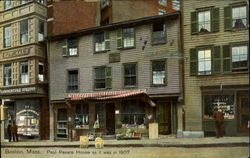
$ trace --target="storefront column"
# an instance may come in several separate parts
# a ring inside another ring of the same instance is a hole
[[[52,103],[49,108],[50,118],[50,139],[49,137],[50,141],[54,141],[55,139],[55,118],[54,107]]]
[[[183,136],[183,105],[181,103],[177,103],[177,138],[182,138]]]
[[[72,136],[73,132],[72,134],[73,130],[72,132],[73,128],[73,121],[72,123],[73,119],[73,113],[72,106],[70,102],[66,101],[67,108],[68,114],[68,140],[71,141],[72,141]]]

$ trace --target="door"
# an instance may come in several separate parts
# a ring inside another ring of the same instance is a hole
[[[114,135],[115,133],[115,107],[114,103],[110,103],[106,104],[106,123],[107,135]]]
[[[171,134],[171,102],[160,102],[159,101],[157,110],[158,116],[159,130],[159,134]]]
[[[4,138],[7,139],[8,139],[7,127],[9,124],[13,124],[12,123],[15,119],[15,102],[11,101],[7,101],[5,102],[4,103],[4,104],[7,108],[7,120],[5,120],[5,122],[4,129],[5,127]]]
[[[249,118],[250,111],[249,106],[249,98],[246,96],[240,96],[239,99],[239,117],[240,131],[245,133],[249,131],[248,126],[248,121],[250,121]]]

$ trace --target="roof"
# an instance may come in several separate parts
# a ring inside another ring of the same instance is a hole
[[[69,33],[60,34],[56,35],[50,35],[48,36],[48,40],[58,40],[71,37],[77,37],[95,32],[107,30],[113,30],[122,27],[134,26],[143,24],[152,22],[157,21],[174,18],[178,17],[180,14],[179,10],[178,12],[177,10],[176,12],[174,12],[162,15],[153,16],[140,18],[138,19],[134,19],[132,20],[115,23],[110,24],[102,26],[94,27],[89,28],[71,32]]]
[[[146,101],[149,105],[154,106],[156,105],[150,100],[148,94],[147,96],[146,90],[141,90],[136,89],[138,90],[132,90],[114,91],[97,92],[89,93],[72,93],[68,94],[68,99],[71,101],[82,101],[80,100],[97,101],[113,99],[118,99],[131,97],[138,96],[143,96],[147,98],[143,101]]]

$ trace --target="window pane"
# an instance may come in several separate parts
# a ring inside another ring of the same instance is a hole
[[[24,62],[20,62],[20,82],[21,84],[25,84],[29,82],[28,71],[28,62],[26,61]]]
[[[38,41],[43,41],[44,39],[44,22],[40,20],[39,23],[38,37]]]
[[[95,34],[95,51],[101,51],[105,50],[105,44],[104,33],[98,33],[100,34]]]
[[[23,44],[27,43],[28,41],[28,20],[24,20],[20,22],[20,43]]]
[[[199,72],[198,74],[200,75],[211,74],[211,49],[202,49],[198,51],[198,72]]]
[[[123,41],[124,47],[133,47],[134,45],[134,28],[126,28],[124,29],[123,30]]]
[[[38,77],[39,81],[44,81],[44,63],[43,62],[39,62],[39,68]]]
[[[125,86],[131,86],[129,85],[134,86],[136,85],[136,64],[127,64],[125,65],[124,66],[124,71],[125,83],[124,81]]]
[[[155,61],[152,63],[153,79],[153,84],[165,84],[165,61]]]
[[[4,66],[4,85],[6,86],[11,85],[12,78],[11,74],[12,76],[11,64],[7,64],[5,65]]]
[[[71,70],[73,71],[69,71],[68,74],[68,90],[71,91],[78,90],[78,70]]]
[[[241,7],[236,7],[232,9],[232,26],[235,30],[236,29],[246,28],[247,21],[246,6],[239,6]]]
[[[106,88],[105,81],[105,76],[106,78],[105,73],[105,67],[101,67],[99,68],[95,68],[95,88]]]
[[[6,47],[10,47],[11,45],[11,37],[12,35],[11,26],[7,26],[5,27],[4,28],[4,46]]]
[[[200,32],[210,32],[211,30],[211,22],[210,11],[201,11],[203,12],[199,12],[198,15],[198,20],[199,28]]]
[[[232,63],[234,69],[241,69],[238,71],[245,69],[243,70],[247,70],[247,65],[248,57],[247,53],[248,47],[246,46],[234,46],[236,47],[232,47],[232,61],[233,65]]]

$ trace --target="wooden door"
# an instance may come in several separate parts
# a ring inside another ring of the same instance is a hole
[[[171,102],[160,102],[156,105],[158,105],[157,111],[158,115],[159,131],[159,134],[171,134]]]
[[[248,126],[248,121],[250,121],[249,118],[250,113],[249,102],[249,98],[246,96],[240,96],[239,99],[239,119],[240,131],[243,132],[247,132],[249,131]]]
[[[106,104],[106,123],[107,135],[114,135],[115,133],[115,105],[112,103],[108,103],[110,104]]]

